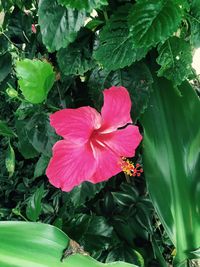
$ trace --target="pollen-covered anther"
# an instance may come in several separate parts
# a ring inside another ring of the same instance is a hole
[[[121,168],[124,173],[130,176],[141,176],[141,174],[143,171],[143,169],[142,169],[140,164],[138,162],[136,165],[128,159],[127,159],[124,157],[122,157]]]

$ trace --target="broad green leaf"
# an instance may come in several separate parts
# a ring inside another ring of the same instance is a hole
[[[100,190],[106,185],[103,183],[93,184],[89,182],[84,182],[79,186],[75,187],[70,193],[70,197],[72,202],[73,202],[74,206],[77,207],[84,205],[86,201],[90,200],[91,199],[97,194],[101,191]]]
[[[12,137],[16,136],[14,132],[8,127],[7,123],[0,120],[0,135],[8,137]]]
[[[9,141],[8,149],[7,150],[5,162],[7,171],[8,171],[9,175],[9,177],[12,177],[15,170],[15,152],[13,148],[10,143]]]
[[[108,4],[107,0],[58,0],[58,3],[65,6],[65,7],[70,8],[75,8],[79,10],[84,9],[89,12],[90,12],[94,9],[98,9],[99,8],[102,6],[108,5]]]
[[[94,60],[92,59],[93,45],[91,41],[92,38],[93,40],[93,34],[92,32],[88,30],[83,30],[85,31],[81,31],[78,37],[75,42],[71,44],[66,48],[60,49],[57,54],[57,58],[59,66],[62,72],[66,75],[72,75],[70,74],[78,75],[82,75],[93,67],[94,67]]]
[[[200,226],[199,222],[200,214],[200,196],[199,183],[200,161],[200,131],[199,122],[200,104],[199,99],[192,87],[185,81],[179,88],[180,93],[177,93],[177,89],[173,88],[172,83],[165,79],[155,79],[154,80],[153,92],[150,99],[149,105],[142,119],[142,123],[144,130],[144,164],[145,176],[147,180],[149,192],[155,208],[169,236],[176,247],[176,263],[181,262],[188,258],[192,258],[189,252],[199,248],[200,240]]]
[[[114,72],[109,72],[106,70],[96,69],[95,68],[91,74],[89,81],[90,94],[93,100],[99,109],[102,105],[102,90],[103,90],[112,86],[124,86],[129,90],[132,101],[132,119],[136,120],[144,111],[147,106],[149,97],[150,96],[151,86],[152,82],[153,82],[151,74],[147,66],[143,63],[137,63],[133,65],[120,70],[112,71]]]
[[[45,192],[44,189],[44,185],[42,184],[34,193],[30,198],[28,201],[26,209],[26,215],[29,220],[33,221],[37,221],[41,212],[42,208],[41,202]]]
[[[16,73],[19,80],[18,82],[21,90],[25,98],[25,99],[34,104],[41,103],[47,98],[48,93],[52,87],[55,79],[55,75],[52,67],[49,63],[40,61],[41,60],[37,60],[23,59],[25,60],[18,61],[16,64]]]
[[[65,259],[61,263],[61,259],[64,250],[68,248],[69,244],[69,239],[67,235],[57,228],[53,226],[45,224],[38,223],[16,222],[0,222],[0,265],[3,267],[63,267],[125,267],[137,267],[134,265],[123,262],[118,262],[107,264],[100,263],[88,256],[84,256],[79,254],[76,254]]]
[[[8,48],[8,41],[4,35],[2,33],[0,36],[0,55],[3,55],[7,52]]]
[[[191,7],[190,14],[188,14],[188,16],[191,28],[190,27],[191,33],[191,41],[192,45],[196,48],[199,48],[200,46],[200,8],[199,1],[197,0],[195,1],[193,0],[191,4]]]
[[[131,6],[132,5],[127,5],[124,7],[119,9],[111,18],[99,33],[99,45],[94,53],[94,57],[102,66],[108,70],[116,70],[130,65],[134,62],[144,57],[146,53],[146,49],[137,49],[133,48],[133,42],[131,36],[130,38],[129,30],[127,22],[127,18],[128,12]]]
[[[36,178],[42,176],[45,172],[47,166],[49,162],[50,158],[46,156],[43,154],[42,154],[36,164],[34,172],[34,178]]]
[[[140,1],[135,4],[131,10],[129,16],[129,21],[130,31],[132,38],[132,44],[134,48],[149,47],[156,46],[158,42],[162,42],[166,40],[169,36],[176,32],[181,22],[182,17],[184,12],[184,6],[180,4],[180,1],[168,0],[143,0],[145,1]]]
[[[192,61],[192,53],[191,48],[189,43],[182,39],[175,37],[170,37],[164,44],[160,45],[159,44],[158,51],[159,55],[157,59],[157,63],[162,66],[161,67],[158,71],[158,76],[163,76],[172,81],[175,85],[179,85],[184,80],[192,73],[191,67]]]
[[[58,139],[58,136],[56,135],[54,130],[50,125],[48,116],[44,113],[35,113],[32,117],[26,120],[25,121],[26,125],[25,126],[25,130],[29,141],[35,149],[36,150],[40,153],[44,154],[45,156],[50,157],[52,152],[52,147]]]
[[[39,0],[39,8],[38,12],[39,20],[39,25],[40,25],[43,42],[49,51],[52,52],[59,50],[61,48],[67,47],[70,43],[74,41],[77,35],[77,33],[84,24],[86,17],[86,11],[79,11],[69,8],[65,8],[57,4],[57,0]]]
[[[26,128],[26,121],[24,120],[18,120],[17,122],[16,120],[16,124],[17,134],[19,139],[18,140],[18,149],[19,151],[25,159],[29,159],[32,158],[37,157],[39,153],[35,149],[30,142],[27,135]]]
[[[10,53],[6,53],[6,54],[0,56],[0,83],[6,78],[11,71],[12,63],[12,58]]]

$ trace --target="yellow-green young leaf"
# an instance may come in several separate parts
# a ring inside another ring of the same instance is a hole
[[[69,237],[63,232],[57,228],[53,226],[45,224],[38,223],[16,222],[5,222],[0,222],[0,266],[5,267],[75,267],[138,267],[135,265],[123,262],[119,262],[111,263],[104,264],[95,260],[89,256],[86,256],[78,254],[73,255],[66,258],[62,261],[61,260],[63,253],[69,246]]]
[[[184,5],[180,5],[180,1],[174,0],[145,0],[143,1],[138,1],[133,7],[130,12],[129,17],[129,22],[130,32],[132,37],[133,47],[137,48],[144,47],[150,47],[154,46],[159,42],[165,40],[176,31],[181,22],[182,16],[184,12]]]
[[[37,60],[23,59],[25,60],[18,61],[16,64],[16,73],[19,80],[18,81],[21,90],[23,95],[24,95],[25,99],[34,104],[41,103],[47,98],[48,93],[52,87],[55,79],[55,74],[53,70],[53,68],[49,63],[38,60]]]
[[[66,7],[75,8],[79,10],[84,9],[89,12],[93,10],[93,9],[97,9],[101,7],[102,6],[108,5],[108,1],[106,0],[58,0],[58,3]]]
[[[10,143],[9,143],[7,151],[6,156],[5,162],[6,168],[9,174],[9,177],[13,177],[12,176],[15,170],[15,153],[13,148]]]
[[[184,80],[192,73],[191,67],[192,61],[192,50],[190,44],[184,40],[177,37],[170,37],[164,44],[160,45],[159,44],[158,51],[159,55],[157,59],[157,63],[162,66],[161,67],[158,71],[158,76],[163,76],[172,81],[175,85],[179,85]]]
[[[77,35],[77,33],[84,24],[86,17],[86,13],[84,10],[78,11],[70,8],[66,8],[59,5],[56,0],[39,0],[39,6],[38,13],[39,19],[38,21],[40,26],[43,42],[49,51],[52,52],[59,50],[60,48],[64,48],[68,46],[68,44],[74,41]]]

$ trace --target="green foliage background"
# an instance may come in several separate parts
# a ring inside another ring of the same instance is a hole
[[[123,85],[129,90],[132,100],[132,118],[136,123],[147,107],[153,83],[152,66],[156,69],[156,74],[172,81],[174,86],[178,86],[186,79],[197,79],[191,67],[193,49],[200,45],[200,6],[198,0],[189,1],[185,0],[107,0],[34,0],[10,0],[0,2],[0,7],[2,19],[0,37],[0,220],[24,220],[45,222],[57,226],[82,245],[95,258],[103,262],[120,260],[146,267],[166,266],[165,260],[170,262],[173,247],[157,217],[148,195],[143,175],[127,182],[123,173],[111,178],[108,182],[95,185],[86,182],[69,193],[61,192],[50,185],[45,175],[45,170],[51,155],[52,146],[59,138],[49,124],[48,115],[62,108],[74,108],[89,104],[100,110],[102,103],[102,90],[113,85]],[[142,164],[142,147],[140,147],[133,161]]]

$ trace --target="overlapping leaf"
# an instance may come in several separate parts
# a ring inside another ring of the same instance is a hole
[[[84,24],[86,17],[86,11],[79,11],[69,8],[65,8],[57,4],[57,0],[40,0],[38,13],[39,19],[39,25],[40,25],[43,42],[46,46],[49,51],[52,52],[68,46],[68,44],[74,41],[77,35],[77,33]]]
[[[99,45],[94,54],[94,58],[105,68],[110,71],[125,67],[130,65],[134,62],[143,58],[146,53],[146,49],[141,48],[137,49],[133,48],[133,44],[132,39],[129,34],[129,30],[127,22],[127,16],[130,9],[132,5],[126,5],[118,10],[111,18],[103,28],[100,32],[99,37]]]
[[[151,47],[157,45],[158,42],[162,42],[166,40],[169,36],[176,32],[181,22],[182,17],[184,12],[184,8],[185,6],[178,1],[168,0],[169,1],[163,0],[158,1],[156,0],[146,0],[142,1],[138,1],[132,8],[129,15],[129,22],[130,30],[132,37],[133,47],[137,48],[144,47]]]
[[[67,7],[79,9],[78,10],[84,9],[89,12],[93,10],[93,9],[97,9],[108,4],[107,0],[58,0],[58,3]]]
[[[161,67],[158,71],[158,76],[163,76],[172,81],[175,85],[179,85],[184,80],[192,73],[191,69],[192,59],[192,53],[191,48],[189,43],[182,39],[175,37],[171,37],[163,44],[158,47],[158,51],[159,55],[157,59],[157,63],[161,65]]]

